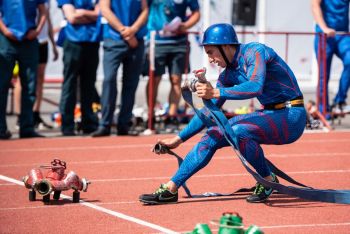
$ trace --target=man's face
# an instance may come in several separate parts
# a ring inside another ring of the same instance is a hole
[[[207,53],[209,60],[210,63],[213,63],[223,68],[227,67],[226,66],[226,63],[221,54],[217,46],[206,45],[205,47],[204,45],[205,52]]]

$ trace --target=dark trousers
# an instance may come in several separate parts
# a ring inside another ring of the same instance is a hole
[[[19,76],[22,89],[21,94],[21,103],[20,126],[20,134],[25,134],[34,131],[33,116],[33,111],[32,111],[35,99],[38,59],[38,44],[37,40],[28,40],[17,42],[12,41],[8,39],[0,32],[0,132],[4,132],[7,130],[6,113],[8,93],[15,63],[17,60],[19,65]]]
[[[75,124],[74,119],[74,112],[77,99],[77,91],[78,77],[80,80],[80,88],[79,86],[80,93],[81,111],[82,117],[81,115],[82,130],[89,132],[97,128],[98,122],[97,116],[93,113],[92,106],[94,97],[93,94],[95,91],[96,74],[99,61],[99,57],[98,53],[99,49],[99,43],[93,43],[83,42],[77,43],[66,40],[63,46],[64,54],[63,58],[64,68],[64,79],[62,87],[60,106],[60,112],[62,116],[62,126],[61,128],[62,132],[70,132],[74,131]]]
[[[324,70],[323,61],[319,64],[320,72],[320,78],[319,82],[320,84],[317,91],[322,101],[322,98],[325,94],[326,103],[326,107],[324,108],[322,102],[319,103],[319,109],[321,112],[325,109],[328,113],[330,110],[328,92],[328,84],[330,79],[332,59],[334,54],[343,62],[343,68],[344,68],[339,81],[339,88],[333,102],[335,104],[345,103],[347,97],[347,93],[350,87],[350,35],[336,35],[335,37],[331,37],[326,39],[326,44],[320,44],[322,50],[326,49],[326,77],[324,74]],[[316,55],[318,58],[320,36],[316,35],[314,44]],[[323,47],[326,46],[326,48]]]
[[[122,79],[122,85],[120,106],[120,110],[118,118],[117,128],[123,130],[127,129],[132,116],[132,111],[135,99],[135,95],[139,80],[142,68],[144,45],[143,41],[139,41],[139,46],[133,49],[132,49],[123,41],[116,41],[108,39],[104,41],[103,49],[104,47],[104,55],[103,60],[104,76],[101,99],[102,111],[102,117],[100,125],[105,128],[110,128],[112,124],[114,111],[115,111],[117,94],[117,75],[120,64],[123,64]]]

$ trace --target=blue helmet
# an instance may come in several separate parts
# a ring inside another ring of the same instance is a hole
[[[221,24],[214,24],[207,28],[205,32],[204,33],[203,38],[202,45],[224,45],[229,44],[236,45],[240,44],[238,41],[237,35],[232,25],[224,23],[219,23]]]

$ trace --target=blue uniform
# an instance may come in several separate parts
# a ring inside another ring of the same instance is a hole
[[[101,22],[102,21],[98,20],[96,22],[88,24],[78,24],[72,25],[71,23],[67,22],[67,24],[64,29],[65,31],[65,35],[67,39],[73,42],[99,42],[101,39],[101,34],[102,30],[101,26]],[[58,7],[62,8],[61,7],[66,4],[70,4],[73,5],[75,9],[79,9],[94,10],[94,9],[96,5],[100,1],[96,0],[92,1],[93,0],[57,0],[58,6]]]
[[[64,135],[69,136],[74,135],[75,126],[74,117],[74,111],[77,100],[77,93],[78,77],[80,80],[80,101],[82,113],[81,126],[83,133],[88,134],[96,130],[98,125],[98,120],[92,109],[92,104],[94,100],[95,86],[97,69],[99,61],[99,55],[98,55],[101,36],[101,24],[99,18],[95,21],[90,23],[80,24],[71,24],[69,21],[64,28],[64,36],[63,48],[64,54],[63,58],[64,70],[63,69],[64,80],[62,88],[60,103],[60,112],[62,115],[62,123],[61,130]],[[58,7],[62,8],[66,4],[72,5],[76,9],[83,9],[93,11],[98,3],[98,0],[57,0]]]
[[[8,1],[4,0],[0,0],[0,9],[1,17],[4,23],[19,41],[23,40],[26,33],[31,29],[36,29],[36,22],[37,8],[38,4],[42,4],[48,1],[46,0],[38,0],[30,1],[16,0]]]
[[[115,1],[111,0],[111,9],[115,14],[118,18],[121,23],[126,26],[131,26],[137,19],[142,10],[141,5],[141,1],[128,0],[120,1]],[[103,38],[106,39],[111,39],[117,41],[119,41],[124,40],[123,39],[119,32],[113,28],[113,27],[108,24],[105,24],[103,31]],[[143,25],[135,35],[137,39],[142,39],[146,35],[147,31],[146,25]]]
[[[117,95],[117,75],[120,64],[123,64],[123,69],[122,88],[120,108],[117,125],[118,134],[122,135],[128,132],[130,122],[132,115],[132,111],[135,100],[135,95],[141,73],[142,65],[141,67],[144,50],[144,43],[143,38],[146,33],[146,26],[141,27],[135,35],[138,41],[138,46],[132,49],[122,37],[118,31],[113,28],[109,23],[104,26],[104,40],[103,49],[104,47],[103,62],[104,80],[103,80],[101,100],[102,110],[102,117],[100,123],[100,127],[109,131],[113,123],[113,118],[116,105]],[[142,2],[139,0],[111,0],[110,3],[111,10],[123,25],[130,27],[135,23],[142,13]]]
[[[328,101],[328,83],[330,76],[332,58],[334,54],[342,60],[344,69],[341,75],[338,92],[334,100],[334,104],[344,104],[347,97],[347,92],[350,86],[350,35],[335,35],[337,36],[327,38],[326,48],[321,45],[322,50],[326,49],[326,77],[323,73],[323,63],[319,64],[320,72],[320,83],[318,91],[319,97],[326,95],[326,112],[330,111]],[[323,0],[321,3],[321,7],[324,19],[328,27],[340,32],[349,32],[349,10],[350,0]],[[319,35],[316,35],[315,40],[315,48],[316,56],[319,57],[319,50],[318,46],[320,40]],[[316,32],[322,32],[321,28],[316,24]],[[319,107],[320,111],[324,110],[322,103],[321,101]],[[324,91],[323,83],[326,82],[326,86]]]
[[[17,60],[19,64],[19,76],[21,80],[22,91],[21,96],[20,134],[20,137],[33,135],[34,129],[32,109],[35,99],[38,59],[38,43],[37,39],[29,40],[24,38],[28,31],[36,28],[36,18],[39,4],[44,4],[47,0],[34,0],[30,1],[26,0],[0,0],[0,13],[2,21],[9,30],[16,37],[18,41],[13,41],[8,38],[0,31],[0,118],[0,135],[7,131],[6,116],[6,110],[8,94],[13,69]]]
[[[226,100],[236,100],[247,99],[256,97],[262,105],[267,105],[284,102],[302,97],[302,94],[298,86],[297,81],[293,73],[286,63],[278,56],[274,50],[262,44],[257,43],[239,44],[231,65],[229,66],[221,73],[217,82],[217,87],[220,91],[220,98],[214,100],[215,104],[220,107],[223,105]],[[260,144],[287,144],[295,141],[302,135],[306,122],[306,112],[304,107],[292,107],[278,110],[261,110],[248,114],[232,117],[229,121],[235,133],[235,139],[242,154],[261,176],[265,177],[271,174],[270,170],[266,164],[264,154]],[[180,168],[171,180],[179,187],[196,172],[208,164],[217,149],[224,147],[229,145],[220,129],[216,126],[209,128],[198,144],[189,152]],[[179,134],[180,138],[185,141],[197,133],[205,127],[199,118],[195,116],[186,127]],[[205,108],[202,111],[206,112]]]

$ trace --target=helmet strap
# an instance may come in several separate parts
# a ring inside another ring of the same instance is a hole
[[[225,53],[224,52],[223,47],[222,49],[222,45],[217,45],[217,47],[219,50],[223,58],[224,59],[227,66],[227,67],[231,67],[233,66],[229,61]]]

